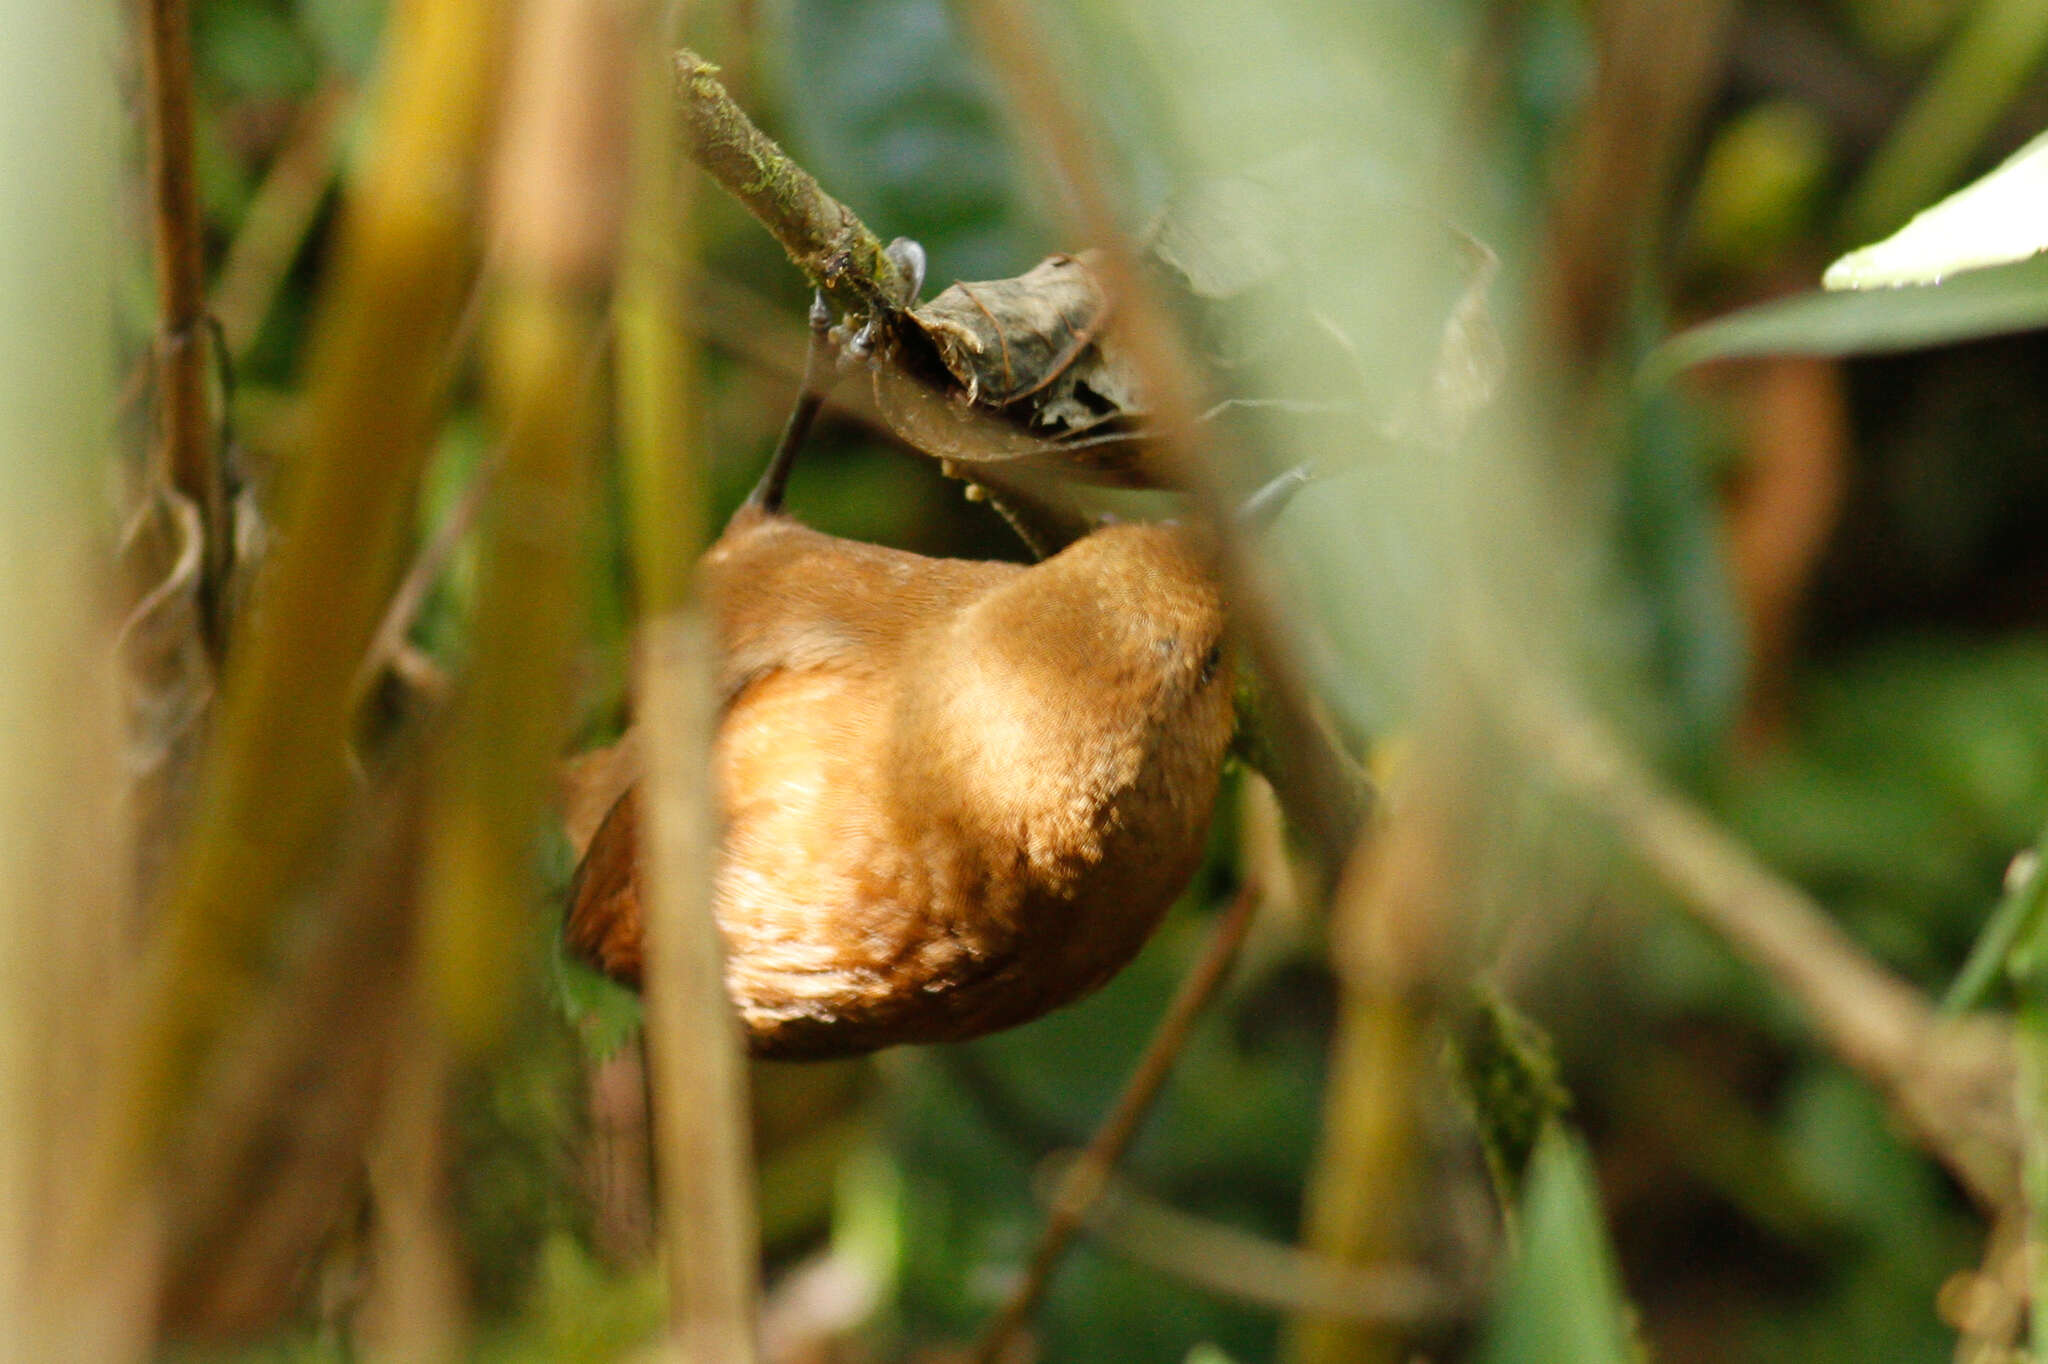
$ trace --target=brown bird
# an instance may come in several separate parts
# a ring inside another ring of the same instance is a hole
[[[713,906],[727,942],[727,985],[757,1055],[819,1058],[903,1043],[962,1039],[1029,1020],[1100,985],[1137,951],[1198,864],[1233,719],[1221,604],[1205,555],[1177,528],[1127,524],[1097,531],[1036,566],[935,559],[835,538],[750,503],[706,556],[703,573],[722,657],[713,774],[723,827]],[[641,948],[636,789],[624,795],[599,828],[576,880],[566,934],[571,948],[609,972],[637,985]]]
[[[1131,524],[1096,530],[1036,566],[937,559],[827,536],[779,512],[786,472],[818,402],[812,380],[761,483],[704,558],[700,575],[714,621],[722,705],[711,758],[722,836],[713,878],[713,907],[725,939],[727,987],[755,1054],[783,1058],[837,1057],[900,1043],[959,1040],[1027,1021],[1098,987],[1133,956],[1197,867],[1234,718],[1221,602],[1202,537],[1177,527]],[[616,977],[638,985],[642,949],[636,789],[629,789],[600,824],[577,875],[565,934],[571,949]]]

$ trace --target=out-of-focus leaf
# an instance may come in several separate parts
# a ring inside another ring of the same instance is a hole
[[[1755,768],[1730,792],[1730,820],[1773,864],[1823,897],[1862,939],[1895,964],[1933,987],[1941,985],[1975,937],[2014,852],[2036,838],[2048,800],[2048,651],[2037,641],[2019,640],[1992,646],[1932,637],[1870,653],[1813,677],[1805,687],[1805,719],[1781,754]]]
[[[578,1034],[587,1058],[595,1063],[607,1059],[638,1033],[642,1025],[643,1012],[639,994],[559,950],[554,955],[559,1006]]]
[[[1355,442],[1361,423],[1383,438],[1441,448],[1455,444],[1474,413],[1492,399],[1505,366],[1488,303],[1499,260],[1490,248],[1438,215],[1416,205],[1370,168],[1340,161],[1323,148],[1302,145],[1246,171],[1196,180],[1173,194],[1146,233],[1149,253],[1193,300],[1211,357],[1224,372],[1218,389],[1241,401],[1251,375],[1237,372],[1303,348],[1321,364],[1288,364],[1284,391],[1250,385],[1251,399],[1272,408],[1341,407]],[[1387,370],[1381,338],[1362,337],[1332,300],[1362,289],[1366,296],[1412,292],[1416,312],[1436,325],[1433,336],[1416,335],[1399,347],[1401,362]],[[1398,240],[1432,263],[1429,271],[1409,273],[1394,289],[1375,277],[1381,252]],[[1324,239],[1336,205],[1347,190],[1369,211],[1342,215],[1341,243]]]
[[[1941,1175],[1903,1143],[1882,1103],[1869,1089],[1830,1063],[1804,1067],[1791,1081],[1778,1121],[1783,1149],[1797,1179],[1844,1232],[1844,1242],[1831,1259],[1829,1292],[1755,1322],[1737,1358],[1810,1360],[1813,1364],[1901,1364],[1947,1356],[1954,1339],[1934,1308],[1943,1283],[1980,1253],[1981,1230],[1943,1189]]]
[[[1646,367],[1649,378],[1662,379],[1684,367],[1712,360],[1771,353],[1842,355],[1907,350],[2048,327],[2048,258],[2036,257],[2017,263],[1972,270],[1942,282],[1880,290],[1806,294],[1740,311],[1684,332],[1659,347]]]
[[[1522,1241],[1478,1358],[1485,1364],[1635,1364],[1641,1355],[1632,1339],[1632,1311],[1624,1297],[1604,1221],[1591,1162],[1579,1141],[1554,1126],[1539,1144],[1531,1163],[1522,1210]]]
[[[652,1263],[619,1275],[598,1264],[568,1233],[556,1232],[540,1247],[533,1287],[519,1320],[493,1333],[475,1354],[487,1364],[520,1364],[543,1359],[571,1364],[618,1360],[648,1342],[661,1328],[665,1293],[659,1272]]]
[[[1191,1348],[1183,1364],[1235,1364],[1233,1358],[1216,1345],[1206,1342]]]
[[[1190,292],[1201,298],[1230,299],[1274,277],[1289,266],[1292,259],[1279,230],[1281,225],[1275,191],[1248,176],[1232,175],[1202,180],[1175,195],[1150,228],[1150,249],[1157,259],[1180,274]]]
[[[315,77],[314,59],[303,38],[284,15],[254,4],[212,4],[200,6],[196,16],[194,42],[196,59],[202,73],[237,95],[260,96],[299,95],[310,89]]]
[[[1733,271],[1755,271],[1758,260],[1771,260],[1810,227],[1833,155],[1826,121],[1807,104],[1788,98],[1772,98],[1759,103],[1723,125],[1710,143],[1697,178],[1688,232],[1693,248],[1706,263]]]
[[[340,69],[351,77],[360,78],[368,74],[375,60],[386,8],[386,0],[298,0],[297,15],[300,24],[317,48],[324,65]]]
[[[1935,283],[1959,273],[2024,260],[2048,248],[2048,134],[2042,134],[1985,177],[1921,213],[1890,237],[1842,256],[1824,273],[1823,286],[1831,290],[1855,290]]]
[[[1624,629],[1604,642],[1618,662],[1627,659],[1663,700],[1667,724],[1661,737],[1673,757],[1697,767],[1719,748],[1740,705],[1746,664],[1742,623],[1734,598],[1721,502],[1695,414],[1672,393],[1657,392],[1634,405],[1620,471],[1616,547],[1621,572],[1616,586],[1628,610]]]

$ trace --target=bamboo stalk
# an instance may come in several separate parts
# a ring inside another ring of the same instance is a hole
[[[744,1066],[738,1028],[723,987],[723,947],[712,912],[709,874],[717,846],[708,757],[714,723],[711,634],[693,590],[693,567],[708,535],[707,462],[695,409],[695,352],[682,325],[692,266],[692,218],[672,134],[669,81],[659,65],[650,61],[636,78],[633,195],[617,309],[620,417],[641,628],[635,682],[649,765],[645,780],[646,1034],[661,1236],[669,1288],[670,1341],[680,1358],[710,1364],[747,1364],[756,1357],[759,1239]],[[659,33],[658,3],[648,0],[645,32]]]
[[[121,903],[110,866],[125,860],[104,818],[112,802],[115,713],[111,697],[94,679],[104,674],[104,643],[92,630],[105,605],[93,589],[105,540],[95,534],[102,481],[114,456],[112,327],[117,270],[116,181],[123,128],[112,53],[120,43],[112,4],[30,0],[11,9],[0,53],[0,202],[8,205],[7,229],[0,232],[0,545],[0,832],[0,1324],[0,1362],[15,1364],[68,1357],[115,1361],[142,1353],[130,1285],[115,1264],[96,1263],[90,1279],[66,1279],[52,1272],[52,1225],[68,1213],[65,1172],[82,1145],[80,1114],[87,1078],[101,1061],[100,1016]]]
[[[1430,1154],[1424,1124],[1440,1046],[1437,1000],[1452,975],[1461,883],[1469,859],[1457,844],[1467,796],[1462,734],[1471,717],[1455,702],[1439,717],[1426,749],[1430,753],[1398,800],[1398,813],[1376,837],[1369,858],[1354,859],[1332,910],[1332,935],[1340,995],[1318,1149],[1304,1194],[1303,1247],[1333,1262],[1361,1266],[1400,1264],[1417,1255],[1415,1224],[1424,1204],[1423,1182]],[[1306,1311],[1289,1320],[1280,1357],[1290,1364],[1364,1364],[1407,1359],[1413,1323]]]
[[[1303,1246],[1331,1263],[1358,1266],[1398,1263],[1414,1249],[1406,1243],[1403,1223],[1411,1207],[1419,1141],[1416,1086],[1426,1081],[1431,1065],[1428,1021],[1414,1000],[1384,989],[1361,989],[1347,985],[1343,992],[1326,1089],[1323,1131],[1304,1201]],[[1405,1360],[1410,1323],[1311,1311],[1290,1318],[1282,1358],[1293,1364],[1369,1364]]]
[[[114,1108],[93,1189],[102,1210],[151,1162],[222,1031],[248,1000],[269,950],[270,931],[294,889],[328,843],[348,786],[349,683],[383,606],[387,582],[434,430],[440,350],[455,318],[472,245],[473,210],[495,85],[501,6],[488,0],[406,0],[393,11],[376,147],[350,200],[312,348],[306,402],[308,441],[288,489],[277,552],[265,562],[248,625],[226,680],[212,749],[201,775],[191,834],[171,868],[134,1036],[114,1077]]]
[[[487,331],[487,383],[504,442],[483,536],[481,580],[466,680],[457,699],[439,766],[425,867],[424,968],[438,1019],[461,1049],[480,1050],[498,1035],[538,894],[530,850],[569,725],[571,667],[583,611],[584,545],[594,488],[590,472],[603,418],[594,390],[580,380],[603,330],[623,208],[625,34],[615,7],[568,0],[537,0],[526,8],[512,62],[493,212],[498,279]]]
[[[207,352],[201,222],[194,161],[193,68],[188,0],[148,0],[143,48],[148,174],[159,320],[155,347],[159,402],[157,475],[191,501],[200,512],[204,547],[202,589],[209,646],[218,658],[223,648],[224,623],[218,615],[233,545],[225,487],[214,453],[206,376]]]

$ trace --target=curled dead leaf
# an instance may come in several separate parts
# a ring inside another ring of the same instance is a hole
[[[198,509],[187,497],[160,483],[151,490],[124,530],[119,550],[130,606],[115,639],[122,670],[128,819],[134,832],[139,886],[151,886],[162,866],[188,803],[195,765],[202,748],[218,679],[205,642],[202,588],[203,539]]]
[[[1122,486],[1152,486],[1133,449],[1144,413],[1135,370],[1117,349],[1107,327],[1114,307],[1089,254],[1049,256],[1027,273],[1007,280],[956,282],[930,301],[896,316],[893,334],[895,366],[874,367],[877,407],[898,435],[929,454],[969,465],[1019,462],[1057,469],[1070,478]]]

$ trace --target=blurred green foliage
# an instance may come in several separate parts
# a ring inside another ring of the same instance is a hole
[[[1593,504],[1602,563],[1557,572],[1599,581],[1597,617],[1570,623],[1637,708],[1638,728],[1774,866],[1821,898],[1862,943],[1935,992],[1967,954],[2013,853],[2032,842],[2048,813],[2048,513],[2033,405],[2040,338],[1851,370],[1851,491],[1811,611],[1830,628],[1790,660],[1788,715],[1757,758],[1738,760],[1730,746],[1751,680],[1725,536],[1727,479],[1742,472],[1710,398],[1631,383],[1678,305],[1719,314],[1826,260],[1838,157],[1864,156],[1902,102],[1900,70],[1936,46],[1959,6],[1814,3],[1736,7],[1729,83],[1700,130],[1701,164],[1657,211],[1692,226],[1634,281],[1626,338],[1589,385],[1617,419],[1590,423],[1603,446],[1547,468],[1545,494]],[[1666,1359],[1927,1360],[1949,1349],[1934,1295],[1975,1250],[1975,1223],[1959,1196],[1753,976],[1686,924],[1652,911],[1556,1004],[1564,1074],[1585,1114],[1586,1145],[1557,1134],[1538,1150],[1523,1206],[1522,1243],[1476,1357],[1494,1363],[1633,1360],[1633,1322]],[[827,1247],[860,1263],[884,1291],[866,1339],[874,1357],[974,1332],[1028,1256],[1043,1210],[1032,1181],[1045,1155],[1081,1141],[1107,1106],[1189,958],[1209,910],[1239,875],[1234,839],[1220,826],[1211,864],[1145,955],[1095,998],[1038,1024],[961,1048],[889,1054],[864,1073],[864,1101],[815,1160],[763,1165],[809,1183],[780,1202],[799,1209],[774,1268]],[[1380,159],[1344,163],[1398,201],[1443,145],[1412,134],[1455,87],[1497,120],[1498,161],[1460,167],[1490,223],[1476,226],[1512,265],[1541,258],[1541,208],[1596,70],[1585,6],[1370,5],[1349,16],[1360,52],[1290,49],[1301,38],[1226,5],[1201,6],[1168,31],[1140,4],[1083,6],[1059,38],[1105,119],[1136,226],[1195,170],[1246,170],[1240,105],[1278,97],[1312,143],[1362,100]],[[1069,242],[957,20],[942,0],[790,0],[748,7],[758,117],[880,232],[923,241],[936,282],[1010,275]],[[609,1052],[635,1025],[631,1001],[564,965],[554,1001],[464,1100],[458,1196],[490,1359],[610,1358],[643,1335],[660,1311],[652,1275],[596,1255],[571,1171],[581,1128],[578,1053],[559,1014],[581,1020],[584,1049]],[[1299,931],[1262,947],[1197,1033],[1125,1174],[1177,1208],[1289,1242],[1317,1130],[1332,984],[1315,934]],[[1381,464],[1291,514],[1302,540],[1345,538],[1369,572],[1304,574],[1306,596],[1333,601],[1335,645],[1316,659],[1345,718],[1362,732],[1397,725],[1421,667],[1427,612],[1414,585],[1442,572],[1443,528],[1415,515],[1436,483],[1473,475],[1447,455],[1436,465]],[[202,181],[215,258],[234,237],[296,103],[327,79],[370,79],[382,6],[362,0],[201,0]],[[1273,1313],[1193,1291],[1084,1244],[1055,1283],[1039,1337],[1048,1361],[1266,1360],[1277,1336]],[[2048,263],[2037,259],[1922,292],[1797,300],[1690,335],[1666,363],[1712,354],[1893,349],[2048,321]],[[798,512],[826,529],[934,552],[1018,555],[1001,524],[872,433],[828,420],[791,493]],[[326,222],[287,281],[244,376],[243,411],[256,461],[290,458],[292,385]],[[752,480],[788,395],[717,345],[707,367],[724,506]],[[625,585],[615,542],[592,548],[602,607],[585,689],[587,738],[609,738],[624,719]],[[797,319],[803,290],[752,223],[713,207],[706,257]],[[1135,55],[1170,70],[1187,44],[1243,42],[1245,87],[1169,94],[1111,75]],[[422,526],[436,525],[486,452],[465,378],[422,505]],[[474,573],[464,550],[438,585],[416,639],[438,657],[458,656]],[[1765,10],[1796,14],[1805,46],[1774,68],[1741,57]],[[245,1359],[339,1360],[331,1327],[311,1326]],[[1841,109],[1816,71],[1860,73],[1883,107]],[[1305,273],[1298,289],[1371,296],[1365,268],[1341,280]],[[1911,555],[1938,535],[1940,602],[1913,595],[1936,571]],[[1162,132],[1211,138],[1183,163],[1157,145]],[[1924,433],[1906,473],[1884,455],[1902,431]],[[1456,58],[1379,78],[1410,52],[1443,50]],[[1909,532],[1866,534],[1888,498]],[[764,1088],[839,1084],[783,1069]],[[1648,899],[1623,875],[1600,892],[1618,902]],[[1929,620],[1964,601],[1986,608],[1970,621]],[[1373,240],[1315,243],[1370,258]],[[1407,335],[1365,341],[1412,352]]]

